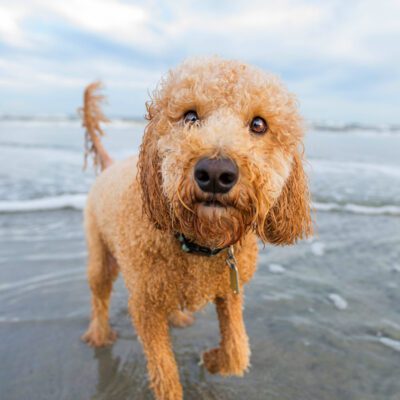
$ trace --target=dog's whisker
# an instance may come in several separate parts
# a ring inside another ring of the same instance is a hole
[[[184,201],[182,199],[180,195],[179,190],[177,190],[176,194],[178,198],[179,201],[184,208],[190,212],[194,214],[195,214],[195,211],[190,208],[190,207],[186,205]]]

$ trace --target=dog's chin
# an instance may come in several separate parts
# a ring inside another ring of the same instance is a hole
[[[239,240],[244,232],[244,225],[240,211],[231,206],[224,205],[217,201],[205,201],[196,203],[194,208],[196,216],[193,227],[193,239],[198,243],[204,246],[212,248],[221,248],[226,247],[235,243]]]
[[[215,221],[219,221],[223,217],[229,217],[229,213],[234,211],[232,207],[228,206],[224,206],[224,205],[217,201],[205,201],[203,202],[199,202],[196,207],[196,212],[197,216],[200,220]]]

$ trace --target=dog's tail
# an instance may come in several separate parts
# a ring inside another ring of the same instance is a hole
[[[84,166],[83,168],[86,169],[88,156],[92,154],[93,162],[96,171],[99,166],[102,171],[111,165],[113,161],[101,142],[101,137],[105,134],[99,123],[108,123],[109,121],[103,113],[101,109],[101,103],[105,100],[105,96],[98,93],[102,86],[100,81],[89,84],[85,89],[84,94],[84,104],[78,111],[82,119],[82,124],[85,129],[85,143]]]

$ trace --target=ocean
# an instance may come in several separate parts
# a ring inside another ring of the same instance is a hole
[[[310,177],[315,210],[355,213],[400,215],[400,127],[363,127],[356,125],[330,125],[316,124],[311,126],[306,136],[305,145],[308,162],[307,169]],[[83,132],[79,120],[60,119],[0,120],[0,165],[1,169],[0,194],[0,212],[32,211],[71,208],[81,209],[86,194],[94,176],[90,166],[87,173],[82,173],[83,153]],[[107,129],[108,134],[104,141],[105,145],[117,160],[138,152],[144,127],[144,121],[114,120]]]
[[[305,145],[315,215],[316,233],[313,238],[290,248],[260,247],[258,272],[246,289],[245,319],[252,349],[252,367],[243,379],[207,375],[198,364],[200,352],[218,344],[218,331],[215,313],[212,306],[199,313],[195,325],[184,330],[172,330],[172,336],[187,399],[213,399],[334,400],[400,400],[400,324],[400,128],[392,126],[333,125],[325,122],[309,124]],[[86,251],[82,227],[82,212],[87,192],[95,176],[90,166],[83,172],[83,130],[78,120],[65,118],[12,119],[4,118],[0,120],[0,349],[3,366],[0,370],[1,399],[151,399],[141,347],[127,312],[127,294],[122,281],[118,280],[112,302],[111,321],[119,333],[119,339],[113,347],[96,350],[86,347],[78,338],[87,327],[90,311],[90,301],[85,272]],[[145,126],[144,121],[116,119],[106,129],[105,145],[115,159],[120,159],[137,152]]]

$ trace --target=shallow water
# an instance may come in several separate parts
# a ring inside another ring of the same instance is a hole
[[[400,400],[400,384],[398,368],[400,364],[400,263],[399,251],[400,231],[400,161],[397,156],[400,143],[398,135],[320,132],[311,132],[306,142],[313,196],[319,211],[316,215],[317,234],[314,239],[289,248],[266,247],[261,249],[257,274],[246,288],[246,307],[244,315],[252,349],[251,370],[244,378],[224,378],[207,374],[199,364],[199,353],[219,343],[218,327],[213,306],[198,314],[195,326],[182,330],[171,330],[186,399],[357,400]],[[81,132],[77,123],[49,124],[0,123],[0,349],[2,364],[0,371],[1,399],[152,399],[147,382],[144,356],[127,312],[127,294],[122,281],[118,280],[112,299],[111,322],[120,335],[119,340],[110,348],[93,350],[79,340],[89,321],[90,301],[85,272],[86,251],[83,237],[81,211],[64,208],[81,208],[94,174],[81,172]],[[124,123],[110,130],[107,145],[118,158],[135,151],[140,141],[142,125]]]
[[[184,330],[172,329],[174,346],[187,399],[328,399],[399,399],[400,389],[398,370],[400,359],[400,268],[398,264],[398,243],[400,238],[397,217],[318,213],[318,238],[291,248],[261,248],[258,272],[246,289],[245,320],[252,348],[251,370],[244,378],[222,378],[209,375],[198,365],[200,353],[218,343],[219,338],[216,317],[212,306],[197,314],[196,325]],[[119,340],[109,349],[93,350],[78,340],[89,322],[89,294],[85,274],[85,254],[80,211],[65,210],[19,214],[3,214],[0,219],[0,346],[3,367],[0,371],[2,399],[152,399],[147,384],[144,356],[127,312],[127,294],[122,282],[118,281],[112,299],[111,322],[119,334]],[[342,309],[331,300],[332,293],[347,301],[347,308]]]

